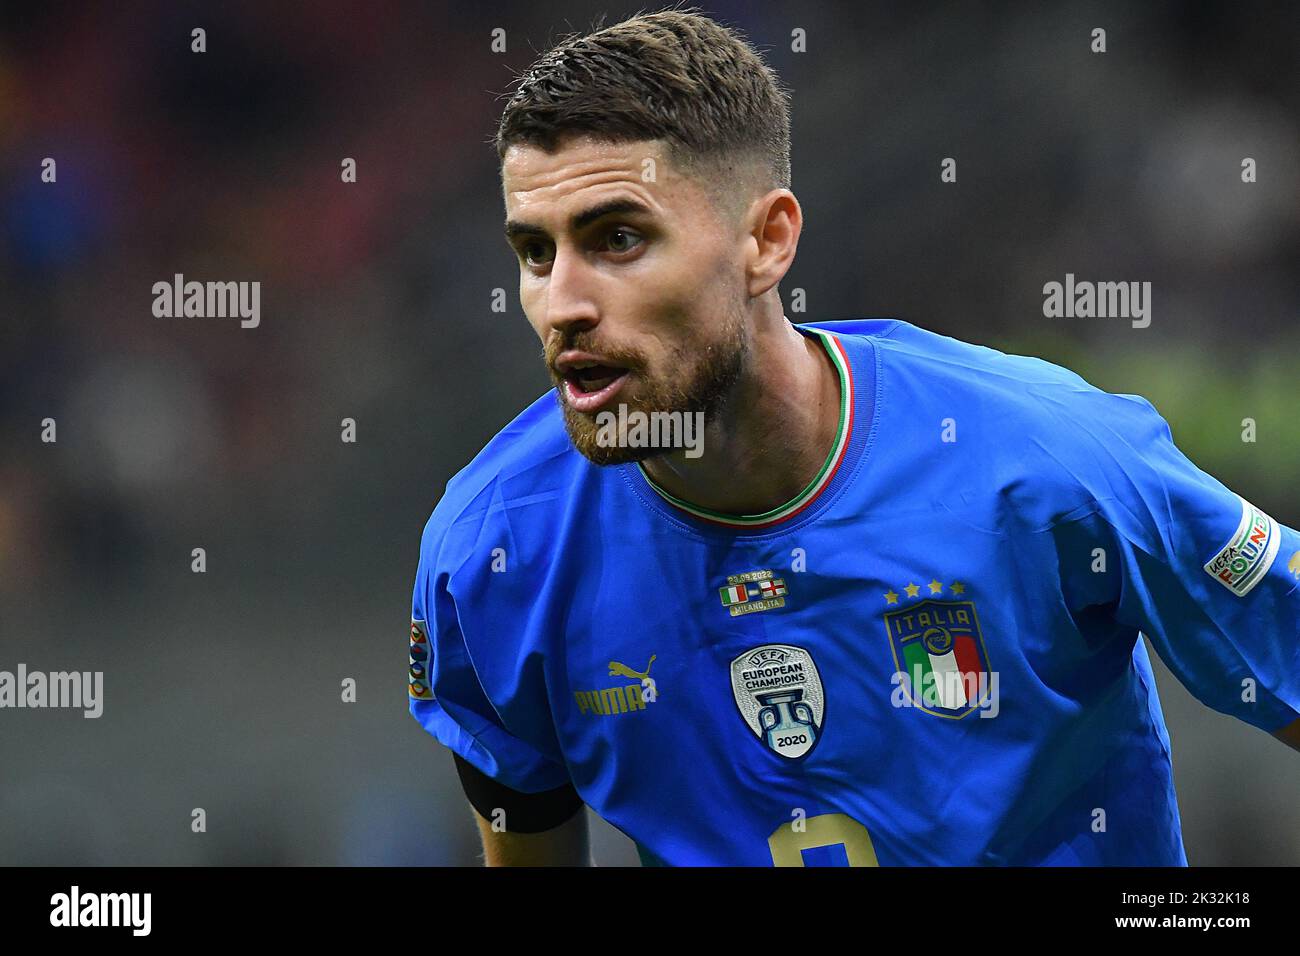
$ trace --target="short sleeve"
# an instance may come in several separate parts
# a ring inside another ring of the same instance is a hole
[[[1209,707],[1271,732],[1300,717],[1300,536],[1193,464],[1175,445],[1168,425],[1144,398],[1103,393],[1086,428],[1091,436],[1078,471],[1093,495],[1105,540],[1118,551],[1118,596],[1113,610],[1116,621],[1145,633],[1164,662],[1191,693]]]
[[[412,599],[408,692],[410,713],[429,733],[484,774],[514,790],[532,794],[571,782],[565,767],[508,731],[482,688],[459,627],[456,607],[445,588],[444,577],[428,567],[433,555],[423,548]]]

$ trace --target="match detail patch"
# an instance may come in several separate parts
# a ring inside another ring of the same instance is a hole
[[[1279,550],[1281,535],[1277,521],[1239,496],[1242,507],[1241,520],[1231,540],[1204,566],[1204,570],[1239,597],[1244,597],[1266,574]]]

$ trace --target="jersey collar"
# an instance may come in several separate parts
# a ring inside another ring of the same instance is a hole
[[[839,419],[835,441],[820,469],[807,486],[792,499],[769,511],[757,514],[727,514],[698,506],[672,495],[658,486],[639,461],[635,466],[646,487],[675,510],[712,525],[747,531],[767,530],[800,514],[816,502],[832,483],[845,460],[853,432],[856,403],[853,369],[837,336],[821,329],[795,326],[801,333],[816,336],[827,351],[838,374],[840,398]]]

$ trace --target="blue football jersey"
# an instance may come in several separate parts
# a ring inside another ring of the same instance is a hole
[[[648,865],[1186,865],[1166,731],[1141,631],[1180,680],[1204,704],[1270,732],[1300,717],[1300,536],[1193,465],[1174,445],[1168,426],[1144,398],[1106,393],[1052,363],[975,346],[891,319],[798,325],[825,346],[841,377],[840,429],[822,470],[798,498],[764,515],[728,516],[697,508],[660,490],[638,464],[596,467],[571,447],[553,391],[531,404],[452,479],[424,529],[412,605],[409,711],[428,732],[493,779],[532,793],[570,783],[594,811],[634,840]]]

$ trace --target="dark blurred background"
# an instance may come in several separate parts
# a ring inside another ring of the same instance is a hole
[[[5,4],[0,13],[0,669],[103,670],[104,716],[88,721],[77,711],[0,710],[0,862],[18,864],[474,864],[478,842],[448,754],[406,714],[406,630],[421,529],[445,482],[549,382],[517,301],[517,267],[500,234],[503,208],[491,138],[509,82],[559,35],[635,14],[637,4],[365,2]],[[1150,397],[1191,459],[1288,525],[1299,526],[1300,152],[1297,13],[1290,4],[845,4],[725,2],[705,7],[757,44],[792,92],[794,187],[807,217],[798,259],[781,288],[793,320],[894,316],[961,338],[1062,363],[1104,389]],[[1300,863],[1300,756],[1256,729],[1203,708],[1160,666],[1188,855],[1193,864]],[[154,318],[152,283],[185,278],[262,282],[261,326],[243,330],[236,319]],[[1066,276],[1153,283],[1153,320],[1043,318],[1043,285]],[[628,840],[597,822],[597,860],[636,863]],[[958,183],[940,183],[942,158],[958,159]],[[342,158],[356,158],[357,183],[340,182]],[[207,30],[207,53],[190,52],[192,28]],[[1107,30],[1107,53],[1090,52],[1092,28]],[[41,442],[42,419],[57,420],[57,444]],[[1258,182],[1241,182],[1242,158],[1258,162]],[[207,573],[190,571],[194,547],[207,549]],[[341,419],[357,420],[357,442],[340,441]],[[57,183],[41,182],[43,158],[57,159]],[[496,288],[507,290],[509,313],[490,310]],[[339,700],[343,679],[356,679],[357,702]],[[202,807],[208,832],[191,833],[191,810]],[[794,29],[806,30],[807,52],[790,51]],[[1242,442],[1242,419],[1256,420],[1257,441]],[[807,312],[789,309],[796,287],[807,295]],[[492,52],[493,29],[505,30],[506,53]]]

